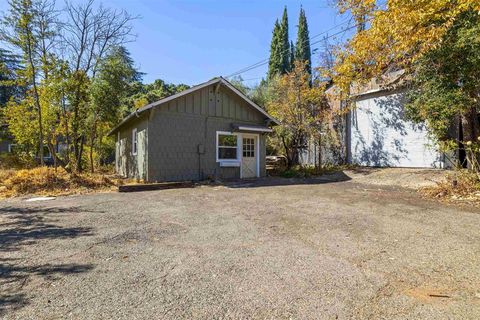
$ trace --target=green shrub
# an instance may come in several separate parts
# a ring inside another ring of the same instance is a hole
[[[322,168],[318,168],[310,165],[306,166],[294,166],[280,173],[280,176],[286,178],[308,178],[313,176],[317,176],[334,172],[341,171],[347,168],[346,166],[342,166],[330,164],[325,164]]]

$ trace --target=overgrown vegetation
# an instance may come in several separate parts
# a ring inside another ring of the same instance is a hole
[[[418,60],[413,66],[413,76],[407,109],[411,117],[418,122],[425,122],[432,133],[446,151],[455,151],[459,143],[463,145],[467,154],[466,163],[461,165],[468,165],[473,172],[480,172],[478,140],[480,136],[480,123],[478,117],[480,106],[478,99],[480,92],[480,39],[478,35],[480,31],[480,18],[478,12],[467,11],[459,15],[442,39],[442,45],[429,51]],[[460,138],[450,133],[455,125],[457,119],[461,124]]]
[[[0,169],[0,197],[7,197],[36,194],[39,195],[62,195],[78,193],[83,193],[101,190],[110,190],[123,181],[111,173],[81,174],[68,172],[62,168],[55,169],[43,166],[31,169],[13,170]]]
[[[327,121],[330,110],[325,95],[324,86],[319,83],[315,83],[312,87],[310,83],[311,78],[305,62],[296,61],[293,70],[282,76],[278,76],[271,84],[270,98],[267,102],[267,110],[282,123],[274,128],[275,134],[269,143],[276,143],[278,149],[282,150],[287,158],[287,164],[289,168],[298,164],[300,152],[306,148],[309,138],[318,142],[327,127],[328,129]]]
[[[480,205],[479,201],[480,199],[480,180],[478,175],[467,170],[462,169],[448,174],[444,181],[440,182],[435,186],[427,187],[420,190],[426,196],[440,199],[449,202],[463,201],[464,202],[472,202],[473,204]]]
[[[348,165],[340,165],[326,164],[321,167],[315,166],[310,165],[304,166],[297,165],[285,170],[279,174],[281,177],[288,178],[308,178],[322,175],[341,171],[350,168]]]

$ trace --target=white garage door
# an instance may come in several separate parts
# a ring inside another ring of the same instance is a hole
[[[403,111],[402,94],[392,94],[387,96],[381,95],[367,97],[360,99],[356,102],[356,108],[352,111],[350,124],[351,142],[350,149],[352,162],[361,165],[387,167],[442,167],[441,157],[439,152],[434,149],[434,145],[430,139],[424,126],[415,124],[405,120]]]

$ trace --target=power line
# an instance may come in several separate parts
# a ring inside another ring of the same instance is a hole
[[[225,77],[227,78],[231,78],[231,77],[239,75],[248,71],[255,69],[264,65],[268,63],[269,59],[268,58],[260,61],[254,64],[239,70]],[[350,30],[357,27],[359,25],[355,25],[350,27],[349,27],[341,31],[330,35],[314,42],[310,43],[310,47],[311,46],[326,40],[340,34]],[[311,39],[318,37],[327,33],[332,30],[337,28],[342,25],[348,22],[350,22],[350,20],[348,20],[336,26],[316,35],[310,38]],[[285,51],[281,53],[285,53],[287,51]]]
[[[264,65],[269,62],[269,58],[258,61],[258,62],[237,71],[225,77],[228,78],[238,75],[247,71],[252,70],[249,68],[256,68]],[[316,38],[329,32],[347,23],[350,23],[351,19],[346,20],[341,23],[325,31],[315,35],[309,38],[309,40]],[[282,52],[282,54],[286,52],[286,50]]]
[[[240,80],[242,81],[251,81],[261,79],[264,77],[254,77],[256,78],[242,79]]]

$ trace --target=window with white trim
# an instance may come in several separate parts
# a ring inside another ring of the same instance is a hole
[[[217,161],[227,161],[238,160],[238,138],[236,134],[229,133],[225,132],[217,132]]]
[[[253,138],[243,138],[243,144],[242,142],[243,148],[243,157],[246,158],[254,158],[255,156],[255,139]]]
[[[137,153],[137,148],[138,140],[137,130],[136,128],[132,130],[132,155],[136,155]]]

